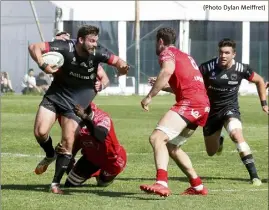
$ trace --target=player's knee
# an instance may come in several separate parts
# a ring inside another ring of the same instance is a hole
[[[45,128],[41,126],[37,126],[39,127],[35,127],[34,130],[34,136],[36,137],[37,141],[45,141],[47,139],[48,135],[48,130]]]
[[[158,136],[156,134],[152,134],[151,136],[150,134],[149,141],[151,145],[155,145],[156,143],[157,140],[158,142]]]
[[[237,128],[235,129],[233,129],[229,134],[230,138],[234,141],[237,142],[241,140],[243,136],[242,135],[242,130]]]
[[[242,137],[242,124],[239,119],[234,119],[230,121],[229,121],[225,127],[226,130],[233,141],[236,141],[241,139]]]
[[[208,150],[207,148],[206,152],[207,150],[207,155],[211,157],[215,155],[216,153],[216,151]]]
[[[158,132],[154,132],[149,138],[149,141],[152,146],[157,146],[157,145],[166,143],[167,139],[163,138],[162,135],[161,136]]]

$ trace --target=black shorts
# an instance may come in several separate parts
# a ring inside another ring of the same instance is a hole
[[[63,116],[74,120],[79,124],[82,122],[81,118],[80,118],[76,115],[72,109],[65,109],[61,107],[54,102],[47,98],[48,97],[43,97],[43,99],[40,104],[39,106],[42,106],[47,109],[55,113],[55,114]]]
[[[241,121],[239,109],[230,109],[229,110],[214,112],[212,109],[209,114],[206,125],[203,128],[203,135],[205,136],[209,136],[213,134],[219,130],[221,130],[224,125],[225,122],[230,118],[235,118]]]

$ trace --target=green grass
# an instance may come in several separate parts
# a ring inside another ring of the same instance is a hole
[[[133,96],[124,97],[119,96],[97,97],[95,102],[112,116],[118,137],[127,150],[128,156],[127,168],[117,179],[113,184],[106,188],[95,188],[95,180],[88,181],[85,187],[66,190],[67,195],[54,195],[48,192],[50,183],[53,177],[54,165],[50,166],[48,170],[44,175],[38,176],[33,173],[34,168],[44,154],[37,144],[33,135],[33,127],[35,116],[41,97],[37,96],[2,96],[1,111],[1,194],[1,206],[3,210],[27,210],[60,209],[69,210],[78,209],[82,210],[95,209],[158,209],[202,210],[215,209],[252,209],[263,210],[268,209],[268,116],[262,112],[258,97],[240,97],[244,134],[253,152],[259,174],[265,184],[259,187],[254,187],[249,184],[248,174],[235,149],[235,145],[226,137],[224,144],[224,150],[221,156],[208,157],[205,151],[201,127],[183,147],[189,154],[197,171],[210,191],[207,197],[193,196],[179,196],[179,194],[188,187],[187,179],[171,160],[169,167],[169,186],[174,194],[165,199],[157,196],[145,194],[139,190],[139,185],[145,183],[154,183],[155,170],[151,146],[148,142],[148,137],[154,128],[157,122],[173,103],[173,96],[159,96],[153,99],[150,112],[143,112],[140,106],[141,97]],[[60,132],[59,125],[55,125],[51,133],[55,146],[60,138]],[[26,154],[21,157],[17,154]]]

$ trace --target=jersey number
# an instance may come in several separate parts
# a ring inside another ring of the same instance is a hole
[[[188,56],[189,59],[191,63],[194,68],[194,69],[199,70],[199,68],[194,60],[191,56]]]

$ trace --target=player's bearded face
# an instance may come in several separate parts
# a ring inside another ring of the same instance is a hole
[[[236,54],[233,48],[226,46],[228,47],[223,47],[219,48],[219,61],[221,66],[229,66],[234,58]]]
[[[99,37],[94,35],[87,35],[83,41],[82,46],[83,51],[87,52],[89,54],[94,53],[95,50],[97,46],[97,42]]]

